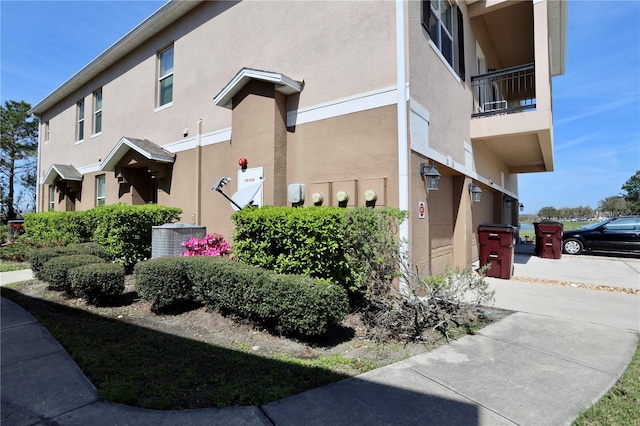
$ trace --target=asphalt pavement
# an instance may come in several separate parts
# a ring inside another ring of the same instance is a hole
[[[564,256],[560,259],[542,259],[529,252],[530,246],[520,244],[514,259],[514,276],[508,280],[488,278],[489,286],[496,291],[496,306],[517,312],[471,335],[433,351],[363,374],[262,406],[178,411],[147,410],[101,401],[94,387],[59,343],[26,311],[3,297],[1,307],[1,424],[7,425],[377,425],[566,425],[609,390],[626,368],[636,349],[640,325],[640,266],[640,259],[587,256]],[[0,284],[31,279],[30,271],[0,274]],[[609,286],[619,290],[604,291]]]

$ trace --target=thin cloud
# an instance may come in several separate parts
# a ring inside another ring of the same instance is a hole
[[[598,105],[590,108],[586,105],[583,105],[583,107],[586,111],[580,114],[553,121],[555,125],[561,125],[586,118],[602,114],[606,112],[618,109],[624,106],[632,103],[637,105],[639,101],[637,95],[632,97]]]

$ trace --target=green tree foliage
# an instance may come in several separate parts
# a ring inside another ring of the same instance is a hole
[[[549,219],[558,217],[558,211],[556,208],[551,206],[547,206],[540,209],[538,213],[539,216],[546,219]]]
[[[30,105],[23,101],[6,100],[4,106],[0,106],[1,147],[0,152],[0,181],[3,187],[2,196],[2,214],[9,220],[17,218],[18,208],[16,204],[15,184],[18,178],[24,175],[35,174],[37,147],[38,120],[29,115]],[[27,178],[23,183],[31,184],[36,180]]]
[[[610,196],[599,202],[598,206],[598,210],[603,214],[610,216],[614,216],[628,211],[628,203],[623,196]]]
[[[624,197],[628,204],[627,209],[627,213],[634,214],[640,214],[640,169],[634,175],[630,177],[622,187],[622,190],[627,192]]]

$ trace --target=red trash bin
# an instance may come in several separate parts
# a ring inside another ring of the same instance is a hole
[[[535,251],[538,256],[542,258],[557,259],[561,259],[562,249],[563,223],[548,221],[546,222],[534,223],[534,227],[536,236],[536,246]]]
[[[490,267],[486,272],[486,276],[505,279],[510,279],[513,272],[514,248],[517,228],[511,225],[497,224],[486,224],[478,227],[479,254],[480,260],[480,268],[490,264]]]

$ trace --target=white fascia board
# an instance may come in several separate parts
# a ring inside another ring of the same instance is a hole
[[[278,91],[286,95],[290,95],[295,93],[299,93],[302,89],[302,83],[294,80],[280,73],[264,71],[247,68],[242,68],[234,77],[214,98],[214,102],[217,106],[221,106],[227,108],[231,108],[232,99],[246,84],[252,80],[256,80],[274,83]]]

